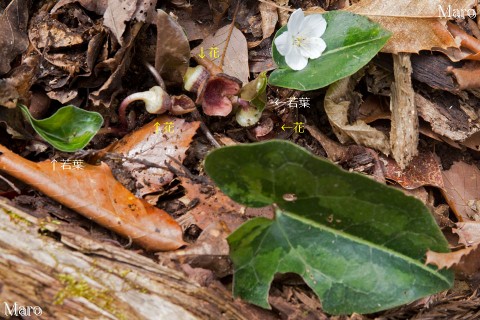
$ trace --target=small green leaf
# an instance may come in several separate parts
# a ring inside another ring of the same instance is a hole
[[[74,152],[85,147],[96,134],[103,123],[103,118],[99,113],[84,110],[71,105],[60,108],[57,112],[50,117],[45,119],[39,120],[34,119],[26,106],[20,104],[18,105],[26,118],[28,118],[33,128],[43,139],[60,151],[70,152]]]
[[[317,158],[298,146],[286,141],[271,141],[259,143],[220,148],[209,154],[205,163],[205,169],[222,191],[238,202],[249,206],[258,207],[276,204],[276,219],[255,218],[245,223],[228,238],[235,270],[234,279],[234,294],[254,304],[268,308],[268,294],[270,285],[276,273],[294,272],[300,275],[322,300],[323,309],[331,314],[370,313],[404,304],[449,288],[454,280],[450,270],[437,270],[424,264],[424,256],[428,249],[440,252],[448,252],[448,244],[427,208],[417,199],[407,196],[399,190],[386,186],[360,174],[346,172],[330,162]]]
[[[261,112],[262,112],[266,104],[267,100],[266,90],[267,82],[266,71],[259,74],[257,78],[251,81],[247,84],[241,89],[240,98],[244,100],[249,101],[254,106]]]
[[[279,69],[273,71],[269,78],[269,83],[276,86],[306,91],[324,87],[338,80],[353,74],[370,61],[380,50],[385,44],[391,35],[391,33],[381,28],[379,24],[373,22],[364,16],[342,11],[332,11],[322,14],[327,22],[327,28],[322,38],[326,42],[327,48],[318,59],[310,59],[306,67],[302,70],[296,71],[289,68],[284,58],[272,44],[273,58]],[[287,30],[287,26],[283,26],[276,34],[275,38]]]

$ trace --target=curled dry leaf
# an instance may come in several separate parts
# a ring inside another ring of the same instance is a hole
[[[275,27],[278,21],[278,17],[277,8],[269,4],[261,2],[259,2],[259,8],[262,19],[261,26],[262,27],[263,39],[267,38],[271,36],[275,30]]]
[[[28,47],[27,27],[28,21],[28,5],[29,1],[25,0],[12,0],[0,16],[0,34],[2,35],[0,38],[0,74],[6,73],[11,69],[10,62],[18,55],[25,51]]]
[[[122,90],[122,79],[130,65],[132,54],[132,48],[135,40],[142,26],[141,22],[133,25],[125,37],[125,44],[115,53],[114,57],[108,59],[97,65],[96,68],[105,68],[110,69],[112,73],[99,89],[91,93],[89,97],[94,106],[102,106],[109,108],[112,102],[120,91]]]
[[[140,22],[153,23],[155,20],[156,12],[155,7],[156,9],[157,0],[137,0],[136,10],[135,11],[133,16],[134,20]]]
[[[137,22],[142,22],[146,21],[146,18],[155,7],[157,0],[152,0],[147,2],[140,0],[135,1],[119,0],[108,0],[108,6],[105,11],[104,18],[104,25],[109,28],[119,43],[123,45],[124,43],[122,36],[126,28],[126,23],[134,18]]]
[[[29,29],[29,40],[39,49],[51,48],[58,49],[62,49],[74,46],[79,46],[87,42],[87,32],[89,28],[81,24],[76,28],[72,28],[54,18],[46,12],[41,12],[32,18],[32,25]]]
[[[433,186],[441,189],[444,188],[444,184],[441,169],[440,171],[440,166],[434,154],[430,152],[423,152],[414,157],[408,166],[403,171],[393,159],[384,157],[379,157],[383,164],[385,178],[389,180],[393,180],[406,189],[415,189],[424,186]]]
[[[289,16],[290,11],[289,10],[289,0],[274,0],[274,1],[277,5],[278,6],[277,9],[280,25],[283,26],[287,24]],[[286,9],[282,9],[282,7],[284,8]]]
[[[459,221],[468,221],[480,219],[480,170],[475,165],[471,165],[464,162],[455,162],[450,168],[449,170],[443,171],[443,178],[445,186],[441,191]]]
[[[478,243],[473,246],[453,252],[447,253],[439,253],[432,251],[427,251],[426,258],[426,264],[432,264],[436,266],[440,269],[453,267],[456,271],[461,273],[467,276],[475,274],[479,270],[480,266],[480,243]]]
[[[477,243],[480,243],[480,222],[475,222],[470,221],[466,222],[459,222],[456,224],[457,228],[453,229],[454,233],[458,234],[459,238],[459,243],[460,243],[466,246],[471,246]]]
[[[209,0],[208,3],[212,12],[215,25],[218,25],[227,11],[231,5],[232,0]]]
[[[187,122],[183,119],[163,115],[121,139],[112,148],[108,147],[109,152],[119,153],[127,158],[122,164],[123,168],[131,173],[131,174],[136,181],[137,195],[140,196],[161,190],[162,186],[170,182],[173,178],[173,173],[166,169],[159,167],[164,166],[172,161],[171,156],[180,162],[184,160],[186,152],[200,124],[199,122]],[[156,123],[158,123],[158,131],[156,132]],[[157,165],[152,167],[149,163]],[[169,127],[172,132],[168,132]]]
[[[223,72],[239,79],[245,84],[248,82],[249,73],[248,60],[248,51],[247,42],[242,32],[234,26],[232,30],[231,25],[226,25],[218,30],[215,34],[209,36],[198,46],[192,50],[192,55],[199,56],[202,47],[205,55],[205,59],[211,59],[215,65],[220,66],[221,57],[224,53],[225,56],[223,66]]]
[[[136,9],[136,1],[114,0],[108,0],[108,6],[105,11],[104,18],[104,25],[109,28],[119,43],[122,44],[124,43],[122,36],[125,30],[126,26],[126,22],[131,19]]]
[[[156,251],[165,250],[174,250],[184,245],[181,227],[166,212],[150,205],[134,196],[114,178],[108,166],[103,163],[99,166],[85,164],[83,169],[77,170],[73,169],[67,170],[60,169],[60,165],[56,162],[55,171],[52,162],[48,160],[38,163],[31,162],[15,154],[0,144],[0,170],[30,185],[60,203],[74,210],[101,225],[133,241],[148,250]]]
[[[341,143],[346,143],[353,139],[358,144],[376,149],[388,155],[390,152],[390,144],[387,136],[382,132],[368,125],[363,120],[358,120],[349,125],[348,115],[350,105],[357,102],[360,98],[359,94],[353,91],[357,81],[354,77],[348,77],[335,83],[328,88],[325,98],[325,111],[335,134]]]
[[[82,7],[90,11],[92,11],[99,15],[103,15],[108,5],[109,0],[99,0],[95,1],[89,0],[61,0],[57,2],[57,3],[51,10],[50,12],[53,13],[57,11],[60,8],[68,4],[75,2],[79,3]]]
[[[382,50],[383,52],[394,53],[404,52],[417,53],[421,50],[446,50],[449,48],[459,48],[460,43],[457,43],[452,35],[448,30],[446,24],[447,19],[442,19],[442,13],[439,9],[440,7],[448,14],[449,5],[455,9],[466,9],[473,8],[476,4],[476,0],[460,0],[453,2],[450,0],[441,0],[418,2],[407,0],[396,1],[394,7],[389,0],[362,0],[345,10],[364,15],[394,33]]]
[[[30,89],[33,84],[40,57],[37,55],[32,55],[26,58],[25,58],[21,65],[12,70],[8,78],[0,79],[0,106],[4,106],[8,108],[15,108],[18,101],[26,101],[28,97]]]
[[[184,75],[187,70],[190,58],[190,46],[186,35],[182,28],[175,20],[162,10],[158,10],[156,22],[157,30],[157,41],[155,61],[155,67],[162,77],[164,81],[182,85]]]
[[[459,68],[450,68],[449,71],[454,75],[456,80],[458,84],[458,88],[461,90],[470,89],[475,89],[480,88],[480,62],[473,62],[471,63],[466,63],[463,67]]]

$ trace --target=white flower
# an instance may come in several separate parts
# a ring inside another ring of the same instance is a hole
[[[314,59],[319,58],[326,47],[326,42],[320,38],[324,33],[327,25],[326,21],[321,14],[313,14],[306,17],[301,9],[297,9],[290,16],[287,26],[287,30],[275,39],[275,44],[279,53],[284,56],[287,64],[292,70],[301,70],[306,67],[309,58]]]

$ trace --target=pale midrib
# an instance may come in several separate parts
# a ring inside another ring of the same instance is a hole
[[[357,42],[351,45],[347,46],[340,47],[326,52],[323,56],[325,56],[341,51],[351,48],[377,41],[382,40],[390,35],[387,35],[389,34],[385,35],[384,36],[371,39],[365,41]]]

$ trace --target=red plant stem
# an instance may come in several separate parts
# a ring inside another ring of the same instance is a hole
[[[144,100],[143,92],[137,92],[126,97],[122,102],[118,110],[119,116],[119,121],[122,129],[124,130],[128,130],[127,113],[127,108],[132,101]]]

